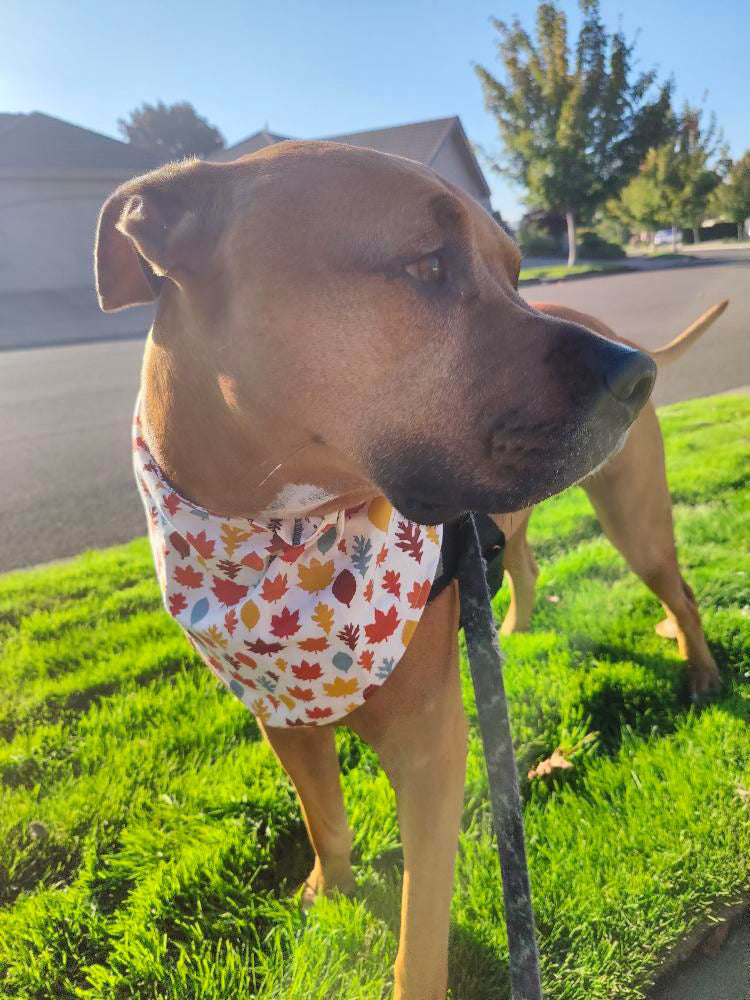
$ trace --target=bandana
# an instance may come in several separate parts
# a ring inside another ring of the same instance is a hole
[[[150,541],[165,608],[184,630],[192,645],[218,678],[266,725],[277,727],[334,723],[361,705],[385,681],[403,655],[423,613],[440,558],[442,526],[424,527],[401,516],[383,496],[360,506],[320,516],[275,517],[264,520],[220,516],[186,500],[173,489],[146,446],[137,409],[133,429],[133,467],[147,516]],[[284,508],[291,505],[287,489]]]

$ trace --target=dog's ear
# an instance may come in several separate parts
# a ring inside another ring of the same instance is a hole
[[[96,289],[101,308],[106,312],[155,301],[165,278],[179,284],[192,273],[197,273],[215,241],[217,232],[216,181],[221,165],[194,161],[172,164],[125,183],[108,198],[100,213],[97,230],[95,252]]]

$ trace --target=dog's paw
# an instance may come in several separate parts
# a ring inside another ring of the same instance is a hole
[[[701,667],[688,666],[688,674],[689,689],[692,702],[698,706],[705,704],[718,695],[722,685],[721,678],[716,664],[712,663]]]
[[[309,910],[320,897],[341,894],[348,896],[352,896],[357,886],[351,869],[338,872],[325,874],[317,862],[313,869],[299,890],[299,904],[303,911]]]

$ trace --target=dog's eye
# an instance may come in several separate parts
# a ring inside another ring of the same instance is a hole
[[[433,253],[424,256],[418,260],[406,266],[406,271],[414,278],[425,284],[439,285],[443,283],[445,279],[445,270],[444,263],[440,255]]]

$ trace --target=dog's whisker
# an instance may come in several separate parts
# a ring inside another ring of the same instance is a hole
[[[281,469],[286,462],[304,448],[313,443],[314,439],[310,438],[299,443],[267,474],[263,480],[256,484],[256,488],[259,488],[266,484],[271,477]],[[269,458],[260,463],[262,466],[273,459]]]

